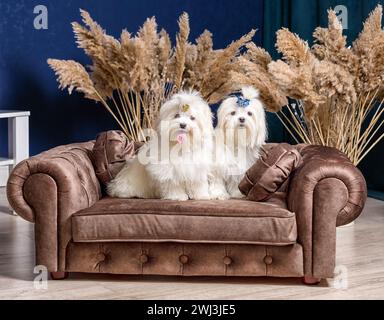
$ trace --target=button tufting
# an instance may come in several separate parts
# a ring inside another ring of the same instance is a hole
[[[187,264],[189,260],[189,257],[186,255],[181,255],[179,258],[180,263],[185,264]]]
[[[223,261],[225,265],[229,265],[233,263],[231,262],[233,262],[231,257],[227,256],[225,256],[223,260]]]
[[[98,253],[96,257],[96,260],[100,262],[105,261],[106,259],[106,255],[103,253]]]
[[[145,263],[147,263],[149,259],[148,255],[144,254],[143,253],[140,257],[140,262],[144,264]]]
[[[268,265],[272,264],[273,260],[272,256],[266,255],[264,258],[264,263]]]

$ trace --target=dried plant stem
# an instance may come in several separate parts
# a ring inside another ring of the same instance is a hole
[[[358,150],[358,154],[360,154],[362,153],[364,149],[366,149],[370,142],[384,124],[384,121],[382,121],[377,125],[379,119],[382,114],[383,114],[384,110],[383,108],[380,113],[374,118],[372,120],[369,125],[369,129],[368,129],[363,133],[366,134],[366,135],[363,140],[359,144],[360,146]],[[376,129],[375,129],[372,134],[372,130],[376,125]]]
[[[306,136],[306,135],[302,133],[304,129],[302,127],[299,123],[299,125],[294,124],[285,114],[284,112],[280,112],[283,116],[288,125],[287,125],[286,125],[284,121],[283,122],[286,127],[290,126],[293,129],[303,142],[308,143],[310,143],[310,141]],[[293,135],[291,131],[289,131],[294,138],[296,139],[295,135]],[[281,119],[280,116],[279,119]]]
[[[362,143],[358,153],[361,154],[363,150],[367,148],[368,147],[370,142],[382,126],[384,123],[384,122],[381,122],[376,128],[374,132],[369,136],[368,140]]]
[[[146,127],[150,129],[152,129],[152,122],[149,114],[147,109],[145,107],[144,109],[144,115],[146,123]],[[140,94],[139,96],[140,102],[143,106],[145,102],[144,101],[143,97]]]
[[[344,145],[344,139],[345,135],[343,133],[342,127],[341,130],[338,130],[338,134],[335,146],[339,149]],[[344,111],[343,109],[343,115],[341,123],[343,127],[345,124],[346,118],[348,113],[348,109],[346,107]],[[330,130],[328,130],[327,138],[327,142],[326,145],[329,145],[329,142]],[[349,119],[350,122],[351,118],[351,116]],[[348,125],[347,123],[347,127],[348,129]]]
[[[129,106],[127,102],[123,97],[120,89],[117,90],[117,94],[119,98],[120,103],[125,111],[126,116],[126,120],[125,120],[129,128],[130,134],[135,140],[138,138],[137,134],[137,130],[135,130],[133,125],[132,124],[131,117],[129,113]]]
[[[358,145],[360,143],[365,143],[365,142],[369,135],[371,131],[377,122],[380,118],[384,111],[384,110],[382,107],[382,101],[381,103],[377,108],[367,128],[366,128],[364,133],[363,133],[358,141]]]
[[[116,110],[117,110],[119,118],[121,119],[122,124],[123,124],[126,131],[128,131],[127,123],[126,123],[125,119],[126,119],[121,113],[119,105],[116,101],[112,95],[111,99],[113,102]]]
[[[280,112],[284,117],[280,117],[277,113],[279,119],[296,142],[302,142],[312,144],[318,144],[337,148],[345,153],[355,165],[359,164],[372,149],[375,146],[383,139],[384,133],[377,138],[378,131],[384,127],[384,121],[382,117],[384,114],[384,97],[378,104],[376,109],[363,131],[363,125],[374,108],[374,98],[377,92],[372,93],[368,93],[364,96],[357,99],[356,103],[350,106],[346,105],[338,108],[332,112],[327,105],[324,111],[328,113],[329,122],[327,126],[322,125],[323,118],[319,114],[315,114],[311,119],[304,118],[304,123],[299,122],[291,106],[286,106],[289,112],[289,118],[284,112]]]
[[[323,134],[321,130],[321,127],[319,123],[319,119],[318,117],[314,117],[315,121],[312,122],[317,132],[318,136],[319,137],[322,144],[322,145],[326,145],[325,144],[323,137]],[[319,125],[319,127],[316,123],[316,121]]]
[[[132,112],[133,117],[132,122],[136,124],[138,128],[138,137],[139,137],[144,140],[138,140],[141,141],[145,141],[145,138],[142,127],[141,122],[140,104],[137,104],[137,100],[134,100],[133,94],[131,90],[129,93],[128,103],[129,102],[130,109]]]
[[[125,120],[126,124],[127,122],[128,127],[127,131],[128,131],[130,136],[131,136],[136,142],[138,138],[137,131],[133,125],[131,119],[131,115],[130,117],[127,113],[127,117]],[[125,111],[126,109],[129,113],[129,107],[127,103],[123,98],[120,90],[116,90],[119,98],[120,103],[123,107]],[[112,96],[113,101],[115,101],[115,98],[114,100]]]
[[[107,103],[98,92],[99,91],[95,90],[95,94],[97,95],[100,100],[102,104],[107,110],[114,118],[119,125],[122,130],[126,133],[127,133],[124,126],[116,116],[114,112],[112,110]]]
[[[303,141],[309,142],[310,140],[306,132],[306,129],[297,121],[296,117],[292,111],[291,108],[288,108],[289,111],[292,118],[293,118],[295,125],[301,132],[301,136],[304,137]]]
[[[285,128],[290,134],[297,144],[299,143],[298,139],[296,137],[289,128],[283,120],[279,115],[277,112],[276,115],[281,122]],[[283,112],[278,112],[281,113]]]
[[[360,163],[373,148],[384,138],[384,133],[368,148],[368,150],[364,152],[364,154],[359,157],[356,162],[356,165]]]

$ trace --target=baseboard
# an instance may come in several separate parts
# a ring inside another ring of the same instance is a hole
[[[0,187],[5,187],[6,185],[9,173],[9,171],[8,167],[0,167]]]
[[[368,190],[368,196],[379,200],[384,200],[384,192],[382,191],[372,190]]]

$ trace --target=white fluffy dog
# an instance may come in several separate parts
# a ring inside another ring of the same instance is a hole
[[[260,148],[265,142],[267,138],[266,117],[263,105],[259,99],[259,92],[252,87],[243,87],[241,95],[230,97],[224,100],[218,110],[218,123],[215,131],[216,157],[213,169],[213,177],[210,183],[211,198],[218,199],[239,198],[243,197],[239,190],[238,186],[245,173],[255,162],[259,157],[259,152]]]
[[[196,91],[181,92],[172,96],[161,108],[156,132],[152,134],[149,142],[141,148],[138,154],[132,161],[128,162],[122,170],[108,186],[107,191],[110,196],[124,198],[158,198],[183,201],[190,199],[206,200],[210,198],[208,178],[211,168],[213,149],[213,139],[214,131],[212,123],[212,114],[210,108]]]

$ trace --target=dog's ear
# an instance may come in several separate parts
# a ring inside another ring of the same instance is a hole
[[[213,131],[213,114],[211,109],[209,105],[209,104],[204,101],[204,103],[206,106],[204,109],[204,116],[206,120],[207,118],[207,123],[210,125],[209,128],[210,129]]]
[[[224,125],[224,121],[225,117],[224,112],[224,100],[220,105],[217,111],[217,126],[218,128],[222,128]]]
[[[192,96],[195,103],[197,110],[199,110],[199,113],[202,117],[200,121],[201,125],[205,128],[201,128],[205,130],[209,129],[212,133],[213,131],[213,114],[208,102],[205,101],[197,91],[193,91]]]
[[[256,145],[260,146],[265,144],[267,139],[268,139],[268,131],[266,122],[264,121],[258,129],[258,135],[256,136],[255,143]]]
[[[161,107],[159,111],[159,116],[157,120],[158,120],[159,123],[162,120],[169,118],[172,112],[174,112],[175,106],[178,105],[178,100],[173,97],[172,98],[164,103]]]
[[[224,128],[225,120],[226,116],[228,112],[228,108],[230,108],[232,104],[232,100],[236,99],[232,97],[229,97],[222,101],[217,111],[217,121],[218,119],[217,127],[220,128]]]
[[[265,143],[268,138],[268,131],[266,118],[266,114],[264,110],[264,107],[262,103],[258,101],[258,103],[255,107],[256,116],[255,118],[256,124],[257,134],[254,141],[254,144],[259,146],[265,144]]]

